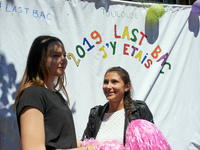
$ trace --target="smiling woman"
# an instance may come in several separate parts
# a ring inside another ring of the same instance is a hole
[[[92,150],[96,149],[91,144],[86,147],[80,147],[81,142],[76,139],[74,124],[72,114],[67,103],[64,98],[59,91],[62,90],[69,101],[67,93],[64,85],[65,73],[65,69],[67,65],[66,54],[63,44],[61,40],[55,37],[49,36],[39,36],[34,40],[29,52],[27,63],[23,78],[16,97],[15,103],[15,107],[20,134],[21,138],[22,150],[39,150],[72,149],[83,150],[87,149]],[[78,144],[79,148],[76,148]]]
[[[108,100],[109,100],[110,107],[109,108],[108,113],[110,112],[114,112],[120,110],[124,108],[124,99],[125,91],[128,91],[130,89],[130,85],[129,81],[126,85],[118,73],[114,71],[111,71],[106,74],[104,78],[103,89],[105,95],[107,99]]]
[[[149,121],[153,123],[153,117],[151,112],[145,102],[137,100],[132,100],[131,95],[131,83],[129,75],[127,71],[120,67],[114,67],[107,70],[104,77],[103,88],[104,93],[108,101],[104,106],[97,106],[91,109],[88,123],[83,135],[82,140],[93,138],[102,143],[107,141],[114,140],[121,144],[125,145],[126,139],[125,140],[127,125],[133,120],[139,119],[143,119]]]

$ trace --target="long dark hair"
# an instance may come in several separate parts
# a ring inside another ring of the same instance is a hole
[[[27,62],[25,70],[21,83],[20,87],[19,87],[15,101],[14,108],[16,111],[16,107],[19,99],[24,89],[34,85],[40,86],[44,86],[44,85],[47,80],[49,76],[49,73],[46,67],[45,60],[46,55],[47,53],[47,49],[50,43],[54,42],[58,42],[62,44],[62,45],[64,49],[64,46],[61,40],[56,37],[45,35],[44,36],[40,36],[35,39],[32,44],[28,55]],[[55,83],[54,87],[55,89],[58,85],[58,90],[62,90],[65,95],[69,101],[68,95],[64,85],[65,77],[66,79],[65,74],[61,77],[57,77]]]
[[[131,97],[131,91],[134,89],[132,89],[130,77],[127,71],[121,67],[117,66],[119,67],[113,67],[107,70],[105,74],[105,75],[109,72],[113,72],[111,71],[117,72],[123,81],[125,85],[129,83],[130,83],[130,88],[126,93],[125,91],[124,100],[124,106],[126,114],[130,122],[131,120],[132,109],[133,101]]]

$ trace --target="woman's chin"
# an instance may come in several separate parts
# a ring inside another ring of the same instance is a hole
[[[105,97],[108,99],[106,100],[112,101],[113,99],[113,97],[109,96]]]

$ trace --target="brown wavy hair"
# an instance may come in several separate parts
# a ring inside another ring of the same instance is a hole
[[[47,48],[51,42],[58,42],[62,44],[62,45],[64,49],[64,46],[61,40],[56,37],[45,35],[42,36],[40,36],[35,39],[32,44],[28,55],[27,62],[24,74],[19,88],[15,99],[14,110],[16,110],[16,107],[18,103],[18,101],[23,91],[27,88],[34,85],[39,86],[44,86],[44,85],[48,78],[49,74],[48,70],[46,67],[45,59],[47,52]],[[64,83],[66,83],[66,75],[64,74],[63,76],[59,77],[56,78],[54,82],[54,88],[57,88],[58,92],[60,89],[63,93],[67,98],[67,99],[69,103],[69,98],[66,90],[65,87]]]
[[[133,101],[131,97],[131,91],[132,89],[130,77],[127,71],[121,67],[117,66],[119,67],[113,67],[107,70],[105,74],[105,75],[109,72],[113,72],[113,71],[118,73],[118,74],[121,78],[123,81],[125,85],[129,83],[130,83],[130,88],[126,93],[125,91],[124,100],[124,106],[126,114],[130,122],[131,120],[132,109]]]

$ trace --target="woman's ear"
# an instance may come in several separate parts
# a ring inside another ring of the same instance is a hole
[[[126,91],[130,90],[130,82],[126,84],[125,88],[125,92],[128,92]]]

